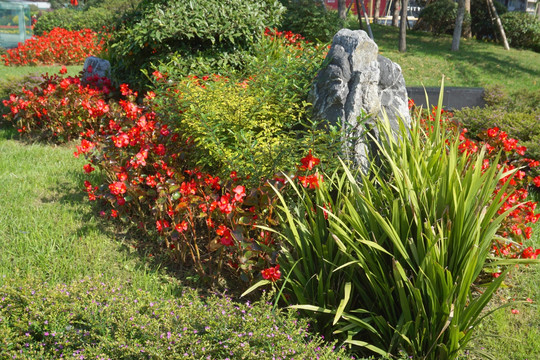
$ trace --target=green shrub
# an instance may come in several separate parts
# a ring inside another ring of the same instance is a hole
[[[309,106],[306,102],[311,83],[323,59],[323,48],[303,41],[296,34],[269,31],[253,48],[249,61],[249,71],[244,74],[249,79],[240,81],[218,76],[206,76],[180,81],[175,90],[180,96],[172,96],[167,82],[157,83],[165,85],[165,89],[157,88],[157,101],[164,101],[156,111],[166,114],[170,108],[185,110],[168,114],[170,126],[178,132],[192,136],[201,152],[191,154],[199,167],[222,177],[236,170],[241,177],[250,176],[254,182],[264,178],[272,178],[277,171],[293,170],[295,162],[310,148],[322,150],[330,164],[340,150],[335,132],[329,134],[308,121]],[[162,66],[158,69],[168,72],[170,66]]]
[[[86,29],[90,29],[96,32],[101,32],[104,27],[109,27],[115,18],[116,14],[104,8],[91,8],[86,11],[82,11],[71,8],[64,8],[49,12],[48,12],[39,18],[34,28],[34,35],[42,36],[44,32],[49,32],[54,28],[60,27],[72,31]]]
[[[260,303],[248,304],[236,303],[227,298],[201,296],[194,291],[187,288],[179,298],[154,299],[148,292],[133,289],[129,284],[98,278],[87,278],[65,285],[52,286],[46,283],[35,283],[31,281],[19,285],[9,281],[0,288],[0,357],[4,359],[49,359],[75,356],[87,359],[179,359],[225,358],[248,359],[297,358],[345,359],[346,355],[343,349],[336,349],[306,331],[307,325],[306,320],[298,319],[292,311],[272,311],[272,307],[262,299]]]
[[[485,88],[484,99],[488,106],[499,108],[512,112],[521,112],[525,113],[530,112],[540,112],[540,90],[523,89],[510,93],[501,85],[494,85]]]
[[[498,30],[497,30],[496,26],[492,20],[485,0],[471,0],[471,30],[474,36],[478,39],[484,39],[493,40],[497,39]],[[501,16],[507,12],[507,9],[505,5],[498,1],[492,1],[495,7],[498,15]]]
[[[140,85],[144,83],[141,70],[151,70],[151,64],[168,63],[174,58],[175,73],[169,73],[169,77],[177,77],[189,74],[204,75],[215,72],[223,73],[233,69],[241,69],[245,63],[250,49],[262,35],[265,27],[271,27],[278,23],[283,9],[277,0],[256,1],[252,0],[232,0],[225,2],[217,0],[185,1],[143,0],[135,12],[129,13],[112,34],[109,49],[113,75],[121,81]]]
[[[457,14],[457,3],[451,0],[438,0],[423,8],[419,15],[419,20],[420,18],[427,28],[427,30],[432,32],[433,34],[438,35],[445,33],[452,33],[455,25]],[[463,22],[470,22],[470,18],[466,16]]]
[[[507,185],[500,189],[498,183],[506,174],[497,169],[497,158],[486,170],[482,170],[484,151],[474,159],[463,153],[458,136],[450,136],[445,123],[440,126],[438,114],[432,123],[434,130],[424,133],[420,128],[420,119],[414,121],[410,129],[401,128],[397,137],[387,122],[381,121],[376,127],[382,135],[377,145],[379,161],[372,163],[369,175],[353,174],[344,166],[344,173],[324,174],[324,180],[315,191],[296,186],[297,195],[290,203],[283,200],[283,228],[284,250],[279,259],[290,304],[300,304],[293,307],[320,313],[318,325],[368,352],[397,355],[400,350],[414,358],[433,359],[454,359],[470,339],[481,317],[481,312],[496,289],[501,285],[504,274],[487,285],[480,294],[472,294],[471,286],[491,259],[491,243],[503,218],[498,212],[502,204],[498,201]],[[497,188],[499,195],[492,199]]]
[[[281,30],[291,31],[302,35],[310,41],[317,41],[325,43],[330,42],[335,34],[344,27],[345,21],[340,19],[336,11],[326,11],[323,7],[320,2],[309,0],[301,0],[297,1],[291,0],[282,0],[281,2],[285,5],[287,9],[280,27]]]
[[[500,17],[510,46],[517,48],[529,49],[540,53],[540,22],[534,15],[523,12],[509,12]]]

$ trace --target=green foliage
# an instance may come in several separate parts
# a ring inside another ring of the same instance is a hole
[[[471,30],[474,36],[478,39],[496,40],[498,31],[491,17],[485,0],[471,0]],[[507,12],[507,9],[505,5],[498,1],[492,1],[495,7],[498,15],[501,16]]]
[[[171,127],[179,133],[190,134],[195,141],[200,152],[191,155],[196,161],[197,166],[221,177],[227,177],[231,171],[237,171],[240,177],[250,176],[254,182],[264,178],[272,178],[277,171],[292,170],[297,160],[310,149],[323,149],[324,159],[336,165],[335,156],[339,151],[337,129],[330,133],[316,124],[311,124],[308,119],[309,106],[306,102],[311,83],[323,59],[322,53],[324,49],[302,41],[296,35],[286,34],[291,40],[269,31],[253,48],[253,55],[249,59],[249,79],[237,82],[232,79],[216,76],[193,78],[179,82],[175,91],[182,95],[172,97],[167,83],[160,83],[166,87],[158,91],[157,101],[166,101],[159,107],[158,112],[165,112],[172,107],[184,110],[169,115]],[[161,66],[160,70],[166,71],[171,68]]]
[[[141,70],[151,70],[151,64],[168,63],[174,58],[175,73],[170,73],[171,78],[189,74],[203,75],[214,72],[222,72],[242,68],[251,47],[262,35],[265,28],[277,24],[283,9],[277,0],[256,1],[252,0],[233,0],[226,2],[215,0],[189,1],[179,0],[170,1],[157,0],[143,0],[136,11],[128,14],[123,22],[119,23],[112,35],[109,48],[113,75],[121,81],[141,85],[143,81]]]
[[[420,11],[419,17],[431,32],[436,35],[445,34],[452,34],[455,25],[457,14],[457,3],[451,0],[438,0],[431,3]],[[464,23],[470,22],[470,19],[466,13]]]
[[[291,205],[283,200],[284,252],[280,260],[288,292],[293,296],[287,301],[297,308],[318,312],[326,316],[319,325],[344,338],[349,343],[369,352],[397,355],[400,350],[415,358],[434,359],[454,359],[470,339],[493,292],[501,285],[504,274],[486,286],[480,294],[472,294],[471,286],[490,259],[491,242],[504,216],[496,214],[502,204],[492,195],[504,174],[494,165],[482,172],[483,153],[473,160],[458,151],[459,140],[448,137],[444,124],[439,126],[440,112],[433,123],[435,130],[426,134],[420,129],[419,120],[413,121],[410,131],[402,126],[397,136],[385,120],[376,125],[382,136],[377,145],[381,162],[372,163],[370,175],[352,174],[345,165],[343,175],[327,175],[314,196],[305,190],[297,191],[297,198]]]
[[[280,30],[285,30],[300,34],[310,41],[316,41],[324,43],[330,42],[335,34],[344,27],[345,21],[340,19],[336,11],[326,11],[319,1],[307,0],[301,0],[297,1],[291,0],[281,0],[282,4],[286,6],[287,10],[284,15],[283,21],[280,26]]]
[[[24,359],[55,358],[62,354],[74,354],[86,358],[136,359],[143,358],[176,359],[180,356],[191,359],[212,358],[266,359],[291,357],[331,359],[345,358],[346,354],[343,349],[336,349],[324,343],[321,338],[309,335],[306,330],[307,324],[305,320],[297,319],[293,311],[278,311],[274,313],[263,297],[260,302],[253,305],[236,303],[227,298],[209,297],[205,299],[193,290],[186,289],[179,298],[156,299],[148,293],[134,288],[129,284],[98,278],[85,278],[67,285],[52,286],[48,284],[29,281],[22,284],[9,280],[0,289],[0,357]]]
[[[509,43],[512,47],[528,49],[538,52],[540,52],[540,21],[534,15],[523,12],[510,12],[501,16],[501,21],[504,27],[507,38]]]
[[[49,32],[54,28],[58,27],[73,31],[75,30],[90,29],[96,32],[102,31],[104,27],[110,26],[111,23],[115,17],[115,14],[103,8],[91,8],[87,11],[82,11],[71,8],[64,8],[46,13],[40,17],[34,27],[34,35],[42,36],[44,32]]]

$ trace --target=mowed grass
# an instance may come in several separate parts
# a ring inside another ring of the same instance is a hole
[[[540,53],[527,50],[511,49],[507,51],[499,44],[474,40],[461,39],[459,52],[450,52],[452,37],[448,35],[434,36],[430,33],[411,30],[407,32],[407,52],[401,54],[398,50],[398,29],[389,26],[373,25],[374,38],[379,47],[380,54],[389,58],[401,66],[407,86],[418,86],[435,87],[440,86],[443,75],[445,86],[468,87],[485,87],[489,85],[502,85],[510,91],[525,89],[536,90],[540,89]]]
[[[67,283],[88,276],[96,276],[102,274],[104,279],[117,279],[131,282],[134,286],[161,296],[165,293],[177,293],[179,282],[170,277],[149,262],[131,246],[131,242],[97,216],[97,210],[86,198],[83,183],[86,178],[82,169],[85,160],[73,157],[74,146],[52,146],[40,144],[27,145],[12,139],[15,131],[0,128],[0,286],[5,278],[24,280],[31,279],[52,283]]]
[[[2,63],[0,63],[0,86],[2,82],[9,82],[20,78],[26,75],[31,74],[43,74],[47,73],[51,74],[58,73],[62,67],[61,65],[45,66],[6,66]],[[68,71],[67,74],[73,76],[77,75],[82,69],[83,65],[71,65],[66,67]]]

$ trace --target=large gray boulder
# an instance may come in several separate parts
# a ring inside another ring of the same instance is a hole
[[[314,82],[310,96],[315,118],[319,120],[326,120],[333,124],[340,124],[345,130],[346,135],[344,151],[347,157],[365,170],[368,165],[366,156],[369,144],[368,132],[378,117],[386,113],[392,127],[397,130],[399,126],[399,116],[407,127],[410,123],[407,92],[404,79],[399,65],[382,56],[378,55],[378,47],[365,32],[360,30],[352,31],[348,29],[342,29],[334,36],[332,44],[327,56],[327,64],[318,74]],[[377,133],[371,129],[372,134],[378,138]]]

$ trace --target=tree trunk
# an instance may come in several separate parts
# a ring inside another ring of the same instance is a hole
[[[375,5],[374,22],[377,23],[378,21],[380,12],[381,0],[377,0],[375,1]]]
[[[464,27],[463,28],[463,37],[468,39],[472,38],[471,21],[470,22],[471,16],[470,18],[471,8],[471,0],[465,0],[465,15],[469,14],[468,15],[469,21],[466,22]]]
[[[399,51],[402,52],[406,52],[406,40],[407,18],[407,14],[408,0],[402,0],[401,7],[401,11],[399,37]]]
[[[536,15],[538,20],[540,21],[540,0],[538,0],[536,4]]]
[[[451,49],[453,51],[458,51],[459,49],[460,40],[462,31],[462,27],[464,18],[465,10],[465,0],[459,0],[458,3],[457,15],[456,20],[455,26],[453,34],[453,37]]]
[[[499,31],[500,36],[505,50],[510,50],[507,40],[504,29],[501,22],[500,18],[497,13],[496,9],[493,3],[493,0],[486,0],[490,8],[494,18],[492,21],[494,20]]]
[[[359,0],[355,0],[355,5],[357,13],[357,15],[359,23],[359,27],[362,31],[363,30],[363,26],[362,19],[361,11],[359,3]]]
[[[338,14],[340,18],[345,20],[347,17],[347,11],[346,0],[338,0]]]
[[[400,7],[400,1],[402,0],[393,0],[392,7],[393,11],[392,22],[392,26],[397,27],[398,27],[398,23]]]

